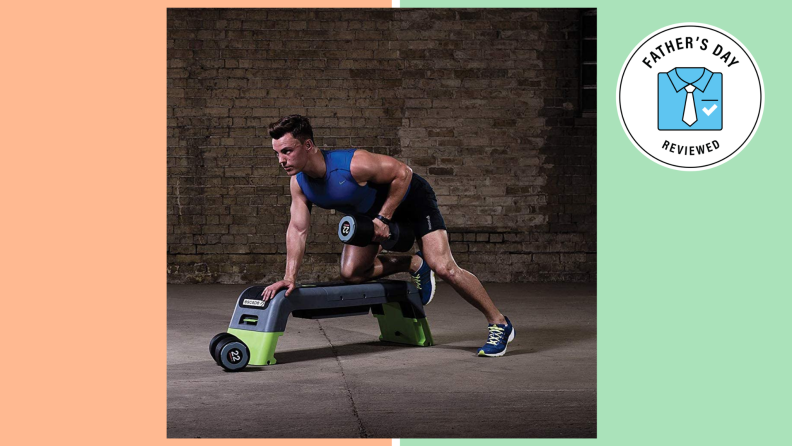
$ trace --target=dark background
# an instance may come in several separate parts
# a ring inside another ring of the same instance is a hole
[[[596,281],[596,104],[580,102],[597,96],[582,88],[582,73],[592,73],[592,66],[583,66],[582,49],[592,43],[583,38],[584,11],[576,9],[452,9],[410,10],[384,9],[168,9],[168,228],[168,283],[267,283],[281,279],[285,266],[285,234],[289,216],[288,176],[278,167],[266,125],[289,113],[309,116],[320,148],[358,148],[393,156],[405,162],[433,185],[448,228],[452,251],[457,262],[486,282],[566,281],[587,282]],[[305,259],[298,278],[304,282],[336,279],[342,246],[336,235],[339,214],[314,207]]]

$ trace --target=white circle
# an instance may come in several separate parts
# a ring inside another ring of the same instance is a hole
[[[680,23],[663,28],[653,33],[635,47],[623,65],[617,85],[617,106],[622,127],[637,149],[654,162],[676,170],[692,171],[709,169],[730,160],[746,146],[755,132],[761,119],[764,102],[764,88],[760,71],[749,51],[735,38],[724,31],[710,25],[695,23]],[[689,114],[690,109],[695,109],[695,118]],[[688,94],[684,88],[687,85],[693,91]]]

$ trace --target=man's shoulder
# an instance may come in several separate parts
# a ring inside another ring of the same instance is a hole
[[[340,157],[349,156],[359,149],[351,148],[348,149],[321,150],[328,156],[335,157]]]
[[[304,175],[303,172],[298,172],[298,173],[290,178],[290,182],[289,184],[290,190],[294,190],[294,188],[296,188],[300,190],[302,189],[301,183],[303,180]]]
[[[358,149],[334,149],[336,150],[326,151],[326,159],[331,166],[332,164],[333,170],[339,169],[344,170],[349,170],[353,158]]]

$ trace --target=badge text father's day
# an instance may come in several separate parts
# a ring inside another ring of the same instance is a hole
[[[649,56],[645,57],[642,61],[648,68],[652,69],[652,63],[656,62],[664,57],[677,51],[682,51],[697,48],[702,51],[708,51],[709,43],[707,38],[701,39],[699,37],[679,37],[674,40],[670,40],[661,45],[659,45],[649,52]],[[732,56],[731,51],[724,52],[725,48],[721,44],[716,44],[711,54],[721,60],[729,67],[739,63],[735,56]]]

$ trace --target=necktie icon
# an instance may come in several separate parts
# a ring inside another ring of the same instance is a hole
[[[693,93],[696,87],[692,85],[688,85],[684,88],[687,93],[683,115],[682,119],[688,126],[692,126],[697,120],[697,116],[696,111],[694,100]]]

